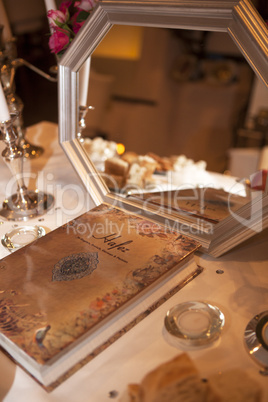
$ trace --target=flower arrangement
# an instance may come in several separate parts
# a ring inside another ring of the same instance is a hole
[[[54,53],[60,56],[64,53],[78,32],[84,24],[86,20],[96,5],[98,0],[83,0],[79,1],[71,0],[63,0],[60,5],[58,10],[49,10],[47,14],[48,19],[51,32],[51,35],[49,39],[49,47],[52,53]]]

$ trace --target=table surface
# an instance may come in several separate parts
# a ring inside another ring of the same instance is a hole
[[[190,355],[203,378],[233,368],[242,368],[253,378],[257,380],[264,390],[263,402],[268,400],[268,377],[260,373],[261,367],[249,356],[244,344],[244,331],[248,323],[255,315],[267,310],[268,302],[268,250],[267,246],[268,234],[267,229],[225,255],[217,259],[200,253],[196,255],[191,263],[194,267],[196,263],[204,268],[203,272],[143,320],[49,394],[25,372],[11,361],[6,355],[0,352],[0,399],[6,402],[81,401],[100,402],[119,401],[128,383],[139,382],[146,373],[160,364],[185,351]],[[44,146],[45,152],[41,157],[31,160],[26,160],[24,171],[30,176],[26,183],[32,189],[37,182],[37,187],[41,190],[46,186],[55,197],[55,205],[46,215],[29,220],[26,225],[42,225],[48,230],[52,230],[93,207],[90,196],[86,193],[78,177],[63,152],[58,142],[56,125],[48,122],[43,122],[29,128],[26,136],[32,143]],[[208,302],[220,308],[226,320],[220,339],[208,346],[189,350],[183,349],[164,333],[164,318],[168,309],[178,303],[197,300]],[[0,195],[4,200],[10,175],[9,170],[1,159]],[[1,237],[16,225],[23,226],[25,222],[9,222],[0,218],[0,233]],[[10,253],[1,245],[0,259]],[[216,273],[220,269],[222,274]]]

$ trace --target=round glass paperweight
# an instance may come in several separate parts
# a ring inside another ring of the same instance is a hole
[[[12,230],[4,235],[1,240],[3,246],[7,248],[10,252],[12,252],[22,247],[43,236],[47,233],[46,232],[44,228],[39,226],[21,226]]]
[[[252,318],[246,327],[244,334],[245,344],[246,344],[246,348],[251,357],[257,361],[261,365],[266,368],[268,368],[268,311],[265,311],[259,314],[258,314]]]
[[[169,310],[165,318],[165,328],[170,334],[176,337],[179,342],[185,346],[191,347],[192,346],[200,346],[205,345],[216,340],[220,335],[225,322],[224,314],[216,307],[208,303],[197,301],[191,301],[176,305]]]

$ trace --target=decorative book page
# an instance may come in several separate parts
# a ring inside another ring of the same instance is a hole
[[[199,246],[196,242],[175,232],[170,231],[159,225],[103,204],[3,259],[0,264],[0,332],[42,366],[65,349],[69,350],[72,344],[100,323],[159,278],[196,250]]]

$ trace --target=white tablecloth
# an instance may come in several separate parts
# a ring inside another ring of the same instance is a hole
[[[245,370],[262,385],[264,393],[263,402],[268,400],[268,377],[260,374],[260,368],[251,358],[246,350],[243,338],[246,325],[255,315],[268,309],[268,250],[267,245],[268,235],[267,230],[219,259],[200,254],[195,257],[196,262],[205,268],[202,273],[161,306],[62,384],[49,394],[27,374],[7,357],[0,352],[0,400],[7,402],[61,402],[106,402],[119,399],[129,382],[139,382],[146,373],[160,363],[169,359],[183,351],[167,338],[163,329],[164,318],[168,309],[178,303],[193,300],[207,301],[219,307],[225,315],[226,321],[221,338],[215,343],[206,347],[188,351],[203,377],[229,369],[239,367]],[[28,135],[37,144],[42,144],[45,148],[45,154],[40,158],[26,163],[27,170],[31,166],[33,172],[41,171],[51,181],[51,190],[56,196],[56,201],[51,213],[42,217],[43,221],[36,219],[30,220],[31,224],[36,223],[44,225],[51,230],[91,208],[92,204],[65,156],[57,143],[56,126],[45,122],[31,128]],[[9,172],[1,160],[1,198],[5,196],[5,185]],[[0,227],[1,235],[15,224],[5,221]],[[8,253],[1,245],[1,258]],[[79,200],[72,188],[74,186],[81,196]],[[110,391],[116,391],[117,395],[113,400]],[[222,274],[215,273],[219,269],[224,270]]]

